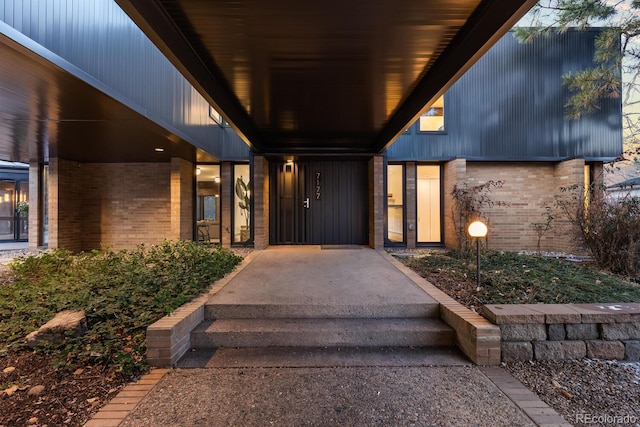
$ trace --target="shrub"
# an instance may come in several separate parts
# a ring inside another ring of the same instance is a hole
[[[3,342],[11,348],[21,348],[24,344],[24,337],[50,319],[58,312],[66,309],[85,310],[89,331],[80,338],[67,337],[65,343],[44,350],[57,354],[61,364],[70,365],[81,362],[103,363],[113,365],[126,374],[145,369],[145,337],[147,326],[189,301],[207,289],[212,283],[232,270],[241,259],[230,251],[219,247],[213,248],[186,241],[172,242],[166,241],[161,244],[152,246],[139,245],[136,249],[116,252],[105,250],[75,254],[61,249],[17,259],[11,266],[15,275],[15,283],[0,287],[0,348]]]
[[[562,188],[562,194],[556,198],[556,203],[575,228],[577,241],[588,250],[599,267],[606,269],[612,272],[636,278],[640,277],[640,198],[628,196],[616,199],[609,195],[601,188],[592,188],[585,201],[584,187],[576,186]]]
[[[458,184],[454,185],[451,193],[454,203],[452,209],[452,215],[457,237],[457,253],[464,256],[471,251],[471,239],[467,233],[467,228],[470,223],[476,220],[482,220],[489,226],[490,214],[490,210],[495,206],[507,206],[507,202],[495,201],[488,195],[493,188],[502,188],[504,181],[496,181],[490,180],[482,184],[472,187],[468,187],[466,183]]]

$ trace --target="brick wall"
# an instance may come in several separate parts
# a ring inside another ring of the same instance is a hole
[[[165,238],[177,238],[172,233],[171,208],[171,163],[94,163],[82,165],[82,193],[78,198],[82,197],[82,244],[80,249],[89,250],[105,245],[115,249],[133,247],[142,242],[151,244],[160,242]]]
[[[220,201],[221,205],[221,221],[222,225],[221,236],[221,243],[223,247],[231,247],[231,215],[232,217],[231,209],[233,205],[233,195],[230,183],[232,182],[232,164],[229,162],[222,162],[220,167],[221,175],[221,187],[220,191],[221,199]]]
[[[442,212],[444,227],[444,240],[446,248],[453,249],[457,247],[457,240],[456,227],[454,223],[452,215],[453,209],[453,203],[452,199],[449,195],[454,185],[465,182],[466,178],[466,170],[467,164],[465,159],[455,159],[444,164],[443,179],[443,187],[444,199]]]
[[[467,182],[470,187],[484,183],[490,180],[501,180],[505,182],[502,188],[495,188],[487,195],[494,201],[506,202],[509,206],[495,206],[489,212],[489,226],[488,244],[491,249],[516,250],[535,250],[537,246],[537,235],[532,223],[540,223],[545,221],[545,206],[554,207],[554,195],[557,194],[554,176],[555,165],[548,163],[481,163],[467,162]],[[541,250],[553,250],[553,229],[542,236],[541,243]]]
[[[265,249],[269,244],[269,164],[267,160],[264,156],[254,156],[253,184],[254,190],[254,225],[254,248],[259,249]]]
[[[456,248],[457,238],[452,217],[453,201],[449,194],[454,184],[466,182],[469,187],[480,185],[490,180],[497,181],[504,181],[502,188],[493,188],[488,195],[494,202],[504,202],[508,206],[495,206],[489,210],[489,232],[487,243],[490,249],[513,250],[537,250],[538,234],[532,224],[546,222],[545,207],[551,207],[553,216],[552,229],[542,234],[540,241],[540,249],[544,251],[582,252],[572,239],[573,233],[571,226],[555,205],[555,196],[561,193],[561,188],[575,184],[580,185],[584,184],[584,159],[577,159],[556,163],[528,162],[467,162],[463,159],[457,159],[444,165],[444,205],[445,243],[448,248]],[[601,175],[602,163],[593,166],[596,178]]]
[[[166,238],[173,239],[193,240],[193,203],[194,181],[194,168],[192,163],[180,158],[172,158],[171,164],[171,233]]]
[[[384,184],[384,160],[382,156],[374,156],[369,162],[369,216],[369,245],[373,248],[384,248],[384,201],[385,197]]]
[[[417,209],[416,200],[417,196],[416,189],[416,182],[417,170],[415,162],[407,162],[405,166],[405,189],[406,199],[405,203],[406,211],[406,243],[408,248],[415,248],[417,239]]]
[[[40,191],[40,165],[37,161],[29,165],[29,196],[28,200],[29,206],[28,227],[28,244],[29,250],[35,251],[41,243],[40,240],[40,232],[42,216],[40,210],[41,210],[40,201],[41,194]]]
[[[554,170],[555,194],[560,194],[562,188],[576,184],[583,188],[584,180],[584,169],[585,163],[584,159],[574,159],[556,164]],[[575,234],[575,230],[566,218],[558,213],[554,221],[553,240],[553,244],[554,250],[568,253],[575,252],[582,252],[582,250],[576,242],[574,238]]]
[[[60,247],[75,251],[82,250],[83,223],[82,196],[84,191],[83,170],[80,163],[57,158],[50,158],[49,163],[49,247],[55,248]]]

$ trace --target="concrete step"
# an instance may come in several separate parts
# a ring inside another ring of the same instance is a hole
[[[253,347],[209,349],[194,349],[188,352],[176,365],[180,368],[239,368],[246,367],[259,368],[350,367],[375,367],[442,366],[468,366],[472,363],[455,347],[412,347],[261,347],[257,348]]]
[[[438,319],[406,318],[360,319],[330,319],[288,318],[272,319],[219,319],[215,321],[205,321],[191,333],[191,345],[195,348],[240,347],[336,347],[345,346],[352,347],[419,346],[434,347],[453,346],[455,341],[455,332],[447,325]]]
[[[329,318],[353,319],[362,318],[410,318],[414,317],[431,318],[439,318],[439,304],[436,302],[404,303],[364,304],[360,305],[336,304],[255,304],[209,303],[205,307],[205,320],[226,319],[255,319],[274,318],[278,319]]]

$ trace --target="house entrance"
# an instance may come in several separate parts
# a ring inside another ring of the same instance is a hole
[[[270,162],[270,244],[310,244],[325,245],[368,244],[368,165],[366,160],[312,160],[291,162]]]

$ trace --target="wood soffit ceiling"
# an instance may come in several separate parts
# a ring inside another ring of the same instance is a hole
[[[446,89],[536,2],[531,0],[382,0],[373,1],[239,0],[220,1],[198,0],[116,0],[120,5],[185,75],[226,118],[254,150],[265,153],[377,153],[384,149],[434,100]]]

